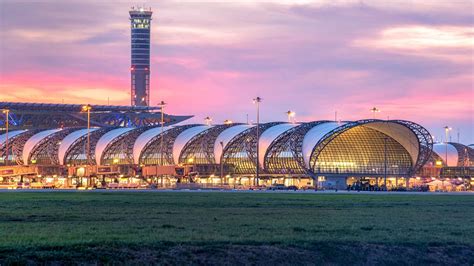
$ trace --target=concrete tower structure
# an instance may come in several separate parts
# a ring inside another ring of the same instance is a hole
[[[131,101],[131,106],[149,106],[150,96],[150,34],[151,20],[152,13],[151,9],[139,8],[134,7],[129,11],[131,24]]]

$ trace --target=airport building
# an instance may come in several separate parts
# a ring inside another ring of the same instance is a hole
[[[37,182],[46,178],[67,187],[80,185],[95,186],[123,183],[131,184],[154,184],[171,187],[181,184],[200,184],[206,186],[224,186],[238,187],[282,185],[301,187],[320,187],[344,189],[349,186],[378,187],[407,187],[416,176],[427,172],[428,168],[441,169],[446,172],[439,172],[438,177],[449,171],[447,167],[458,167],[460,163],[471,171],[474,161],[472,148],[452,143],[448,144],[448,159],[443,161],[444,144],[433,144],[431,136],[425,128],[413,122],[398,120],[370,120],[338,122],[330,121],[318,121],[303,123],[272,122],[259,124],[259,136],[255,124],[228,123],[220,125],[202,125],[198,124],[131,127],[94,127],[90,128],[76,127],[45,129],[17,129],[9,132],[9,146],[7,152],[5,132],[0,135],[0,177],[5,181]],[[470,178],[473,174],[468,172],[449,173],[457,177]],[[257,162],[261,170],[257,178],[256,171]],[[257,144],[260,152],[257,159]],[[437,168],[440,160],[443,165]]]

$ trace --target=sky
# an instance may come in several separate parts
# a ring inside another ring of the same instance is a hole
[[[444,126],[451,126],[450,139],[466,144],[474,143],[474,5],[472,1],[404,0],[370,1],[361,0],[277,1],[111,1],[46,1],[0,0],[0,101],[109,104],[130,105],[130,26],[128,10],[136,4],[153,9],[151,60],[151,104],[155,105],[162,100],[168,103],[166,112],[179,115],[195,115],[189,122],[203,123],[205,117],[210,116],[216,124],[228,119],[239,122],[254,121],[256,109],[252,101],[257,95],[263,98],[260,108],[261,121],[285,121],[287,110],[296,112],[296,121],[333,120],[337,111],[337,120],[354,120],[372,118],[371,107],[380,109],[375,118],[411,120],[426,127],[437,140],[444,138]]]

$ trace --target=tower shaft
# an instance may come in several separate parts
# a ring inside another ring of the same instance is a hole
[[[130,14],[131,28],[131,106],[149,106],[150,96],[150,32],[152,11],[141,8],[132,8],[129,13]]]

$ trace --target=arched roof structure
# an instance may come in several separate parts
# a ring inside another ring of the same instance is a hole
[[[66,153],[76,141],[82,137],[87,135],[88,131],[88,129],[81,129],[73,132],[66,136],[61,142],[60,147],[59,145],[58,156],[59,162],[62,166],[64,163],[64,161]],[[90,133],[94,132],[95,131],[99,129],[97,128],[90,128]]]
[[[436,158],[441,159],[444,165],[450,167],[474,166],[474,150],[468,146],[458,143],[450,142],[444,143],[435,143],[433,146],[433,152],[437,155]]]
[[[448,143],[437,143],[433,145],[433,152],[435,152],[443,161],[445,165],[452,167],[457,166],[459,157],[457,149],[452,145]]]
[[[203,132],[212,128],[214,126],[201,125],[203,126],[197,126],[189,128],[180,133],[175,140],[173,146],[173,160],[175,164],[179,164],[179,158],[183,149],[188,142],[195,136]]]
[[[133,151],[133,155],[134,161],[137,165],[139,163],[139,159],[140,155],[144,148],[152,139],[160,134],[161,134],[162,129],[164,133],[165,132],[173,127],[168,126],[161,128],[162,127],[157,127],[151,128],[147,130],[141,134],[139,136],[136,140],[134,144]]]
[[[431,135],[420,125],[408,121],[398,120],[371,120],[337,122],[331,121],[316,121],[304,123],[285,123],[281,122],[265,123],[259,125],[259,137],[255,125],[242,124],[207,126],[198,124],[164,127],[162,133],[162,127],[144,128],[91,128],[91,153],[88,158],[98,165],[110,165],[112,160],[123,165],[154,165],[158,164],[169,165],[187,163],[217,165],[221,163],[236,174],[254,174],[257,161],[261,166],[262,174],[292,174],[316,176],[322,174],[344,174],[379,175],[385,171],[392,175],[405,176],[413,173],[430,159],[433,146]],[[32,133],[16,131],[10,135],[26,136],[24,141],[15,145],[22,148],[21,157],[26,164],[33,151],[44,157],[49,150],[53,151],[50,156],[57,156],[59,160],[50,160],[52,164],[65,164],[80,165],[86,163],[85,144],[86,129],[76,129],[68,128],[57,134],[62,129],[55,129]],[[471,155],[473,150],[466,146],[450,143],[448,165],[453,165],[462,161],[474,161]],[[435,145],[435,151],[441,158],[445,158],[443,146]],[[46,148],[38,149],[37,146],[45,147],[48,141],[54,142]],[[258,159],[256,153],[257,144],[259,148]]]
[[[8,138],[11,139],[18,135],[27,131],[28,130],[16,130],[8,133]],[[5,133],[0,135],[0,146],[4,144],[6,141],[7,134]]]
[[[134,129],[135,128],[118,128],[108,132],[101,137],[96,144],[95,153],[96,164],[100,166],[101,162],[102,155],[107,146],[116,138],[125,133],[130,131]]]
[[[221,157],[223,150],[220,144],[222,141],[224,149],[224,150],[231,141],[237,136],[246,130],[250,129],[251,128],[255,126],[253,125],[249,125],[245,124],[243,125],[239,125],[233,126],[225,130],[221,133],[218,136],[215,141],[214,146],[214,155],[216,162],[216,163],[220,163]]]
[[[35,147],[38,144],[42,141],[49,136],[58,132],[62,130],[63,129],[50,129],[52,130],[48,130],[42,131],[32,136],[32,137],[27,140],[23,148],[23,161],[24,165],[28,165],[29,164],[28,160],[31,152]]]
[[[372,132],[377,132],[381,133],[378,138],[371,141],[374,142],[384,139],[389,140],[391,149],[402,151],[406,151],[410,156],[412,162],[412,166],[406,165],[405,175],[409,175],[413,174],[425,164],[429,160],[432,150],[433,145],[432,138],[428,131],[419,125],[409,121],[401,120],[381,120],[371,119],[369,120],[362,120],[346,123],[330,131],[323,136],[314,147],[311,153],[309,167],[315,172],[319,155],[326,147],[330,143],[348,130],[358,127],[375,130]],[[374,171],[380,172],[382,169],[374,169]],[[364,154],[368,156],[367,152],[360,155]],[[385,166],[385,171],[387,170],[387,166]],[[357,139],[352,140],[357,142]],[[379,168],[384,168],[379,165]]]
[[[324,123],[318,124],[312,128],[308,131],[304,137],[302,145],[303,157],[306,167],[310,167],[310,159],[312,152],[314,148],[321,140],[325,135],[337,128],[341,126],[341,124],[334,122],[328,122]]]
[[[269,128],[262,133],[259,139],[259,162],[265,169],[264,160],[265,156],[267,155],[267,151],[270,146],[280,135],[294,127],[298,124],[294,124],[282,123]]]

